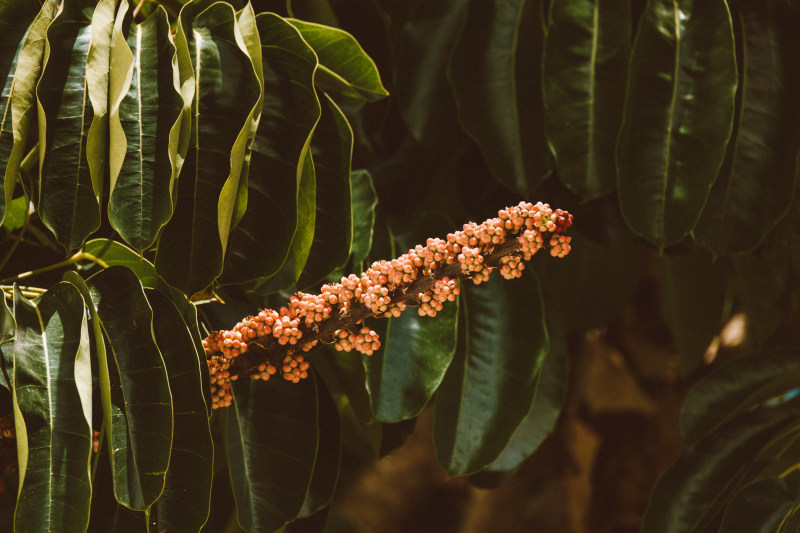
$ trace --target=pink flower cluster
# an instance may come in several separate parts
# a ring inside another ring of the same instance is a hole
[[[515,236],[520,247],[494,261],[505,279],[520,277],[526,261],[544,246],[544,234],[549,234],[550,253],[555,257],[564,257],[570,252],[570,237],[563,235],[572,224],[573,215],[559,209],[554,210],[547,204],[522,202],[518,205],[498,211],[498,216],[478,224],[471,222],[463,226],[462,230],[447,235],[446,239],[431,238],[396,259],[376,261],[360,276],[351,274],[337,283],[324,284],[317,295],[299,292],[292,296],[288,304],[277,311],[266,309],[239,322],[232,330],[214,332],[202,341],[210,371],[214,408],[230,405],[232,398],[230,390],[231,382],[239,377],[230,373],[230,364],[253,344],[268,350],[277,346],[286,346],[285,355],[281,363],[260,363],[249,378],[267,380],[280,370],[285,380],[296,382],[307,377],[309,365],[297,351],[309,351],[320,339],[302,340],[311,332],[316,332],[322,323],[331,318],[346,318],[356,306],[368,309],[370,315],[380,317],[399,316],[408,304],[416,306],[420,316],[435,316],[446,301],[454,301],[459,292],[459,278],[467,278],[476,284],[486,281],[494,268],[487,264],[486,257],[507,240],[509,234]],[[355,328],[362,320],[354,320],[346,327],[335,331],[331,340],[338,351],[358,351],[369,356],[380,347],[378,335],[367,327]],[[406,293],[408,286],[418,280],[429,276],[433,278],[430,288],[412,295]],[[443,274],[444,269],[459,264],[450,276]]]

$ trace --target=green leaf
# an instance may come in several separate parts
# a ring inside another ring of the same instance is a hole
[[[298,288],[306,288],[324,280],[329,274],[344,266],[349,258],[353,235],[353,214],[351,204],[351,163],[353,143],[353,133],[343,113],[326,94],[322,101],[322,115],[312,137],[311,148],[316,180],[316,212],[313,242],[310,249],[307,261],[297,281]]]
[[[368,170],[355,170],[351,174],[352,210],[353,214],[353,239],[350,254],[350,269],[355,272],[361,272],[365,270],[364,263],[371,249],[375,222],[375,213],[378,203],[378,199],[371,175]]]
[[[13,385],[13,342],[16,330],[16,325],[12,311],[9,308],[4,295],[0,307],[0,351],[0,383],[0,387],[4,388],[11,392]]]
[[[750,251],[756,247],[790,208],[795,187],[797,146],[800,142],[799,110],[794,96],[800,91],[800,82],[792,51],[800,47],[800,37],[795,30],[800,17],[785,4],[772,2],[744,2],[735,14],[735,20],[742,32],[740,103],[735,135],[729,146],[725,164],[710,193],[707,205],[693,233],[696,240],[716,254],[730,254]]]
[[[672,466],[662,475],[651,495],[650,503],[644,517],[642,527],[643,532],[673,533],[688,532],[716,531],[725,503],[760,449],[777,433],[796,419],[798,413],[797,406],[792,409],[785,408],[761,409],[746,413],[710,434],[701,441],[685,450]]]
[[[465,345],[455,356],[438,391],[435,407],[434,440],[438,461],[450,475],[466,475],[482,469],[498,458],[529,411],[535,394],[537,376],[548,350],[549,342],[544,320],[541,290],[535,276],[529,270],[520,280],[507,281],[496,275],[489,281],[476,286],[463,285],[462,292],[466,317]]]
[[[174,423],[172,451],[163,492],[157,502],[159,530],[181,532],[199,531],[208,518],[210,505],[214,449],[200,380],[208,378],[201,375],[201,367],[206,366],[205,359],[198,351],[179,311],[166,295],[157,290],[145,289],[147,299],[153,311],[153,335],[166,365],[173,405]]]
[[[93,473],[92,486],[92,501],[90,519],[88,533],[147,533],[147,520],[144,512],[130,510],[118,503],[115,499],[113,485],[113,477],[108,452],[108,447],[101,443],[98,456],[93,458],[96,463],[96,468]]]
[[[446,303],[436,317],[420,317],[414,308],[408,308],[401,316],[389,318],[381,335],[382,349],[369,357],[362,357],[367,374],[367,385],[373,412],[377,420],[384,422],[397,422],[416,417],[427,404],[441,382],[453,358],[456,348],[458,321],[458,301]],[[434,214],[430,216],[422,215],[414,218],[413,224],[404,223],[402,232],[394,235],[393,255],[398,255],[422,242],[432,233],[452,231],[452,223],[443,216]]]
[[[695,250],[686,255],[668,254],[661,258],[662,301],[662,311],[672,334],[673,340],[679,355],[679,372],[685,376],[700,364],[707,349],[713,338],[719,331],[723,324],[726,295],[727,266],[715,261],[702,250]]]
[[[184,7],[179,24],[186,41],[176,38],[176,47],[188,47],[178,54],[182,74],[191,67],[193,82],[193,96],[190,110],[184,109],[184,120],[191,122],[188,150],[182,166],[177,195],[177,204],[172,217],[161,233],[155,263],[157,271],[170,284],[187,294],[192,294],[204,289],[222,272],[224,254],[233,220],[243,155],[237,155],[249,129],[252,112],[260,97],[260,86],[251,60],[237,41],[235,12],[230,4],[217,2],[198,14],[191,22],[191,31],[186,26],[193,9]],[[188,54],[190,65],[184,63]]]
[[[17,330],[14,346],[13,397],[20,478],[20,485],[14,517],[14,532],[83,531],[88,525],[91,493],[90,472],[90,458],[92,446],[91,420],[92,386],[89,337],[84,302],[78,290],[68,283],[59,283],[43,295],[38,302],[29,302],[15,289],[14,308]]]
[[[731,533],[771,533],[784,531],[781,527],[785,522],[787,517],[796,506],[796,500],[800,484],[797,479],[769,478],[755,481],[745,486],[736,493],[727,506],[720,530]]]
[[[695,225],[722,163],[733,122],[737,75],[731,18],[725,0],[689,0],[678,3],[672,0],[649,0],[640,22],[632,53],[624,119],[617,146],[619,200],[623,215],[633,231],[661,248],[682,240]]]
[[[96,331],[102,405],[114,479],[114,490],[117,501],[132,510],[145,510],[158,498],[164,488],[166,471],[169,463],[173,434],[173,407],[165,364],[153,337],[153,315],[140,282],[132,270],[122,266],[112,266],[90,277],[86,282],[93,318],[101,331]],[[80,280],[76,274],[67,278],[80,287]]]
[[[3,223],[3,228],[10,232],[20,228],[24,225],[27,214],[28,204],[28,199],[24,196],[20,196],[7,204],[6,217]]]
[[[283,266],[290,252],[293,238],[298,227],[298,196],[311,140],[311,134],[320,117],[320,105],[315,92],[313,82],[317,61],[313,52],[294,27],[278,16],[270,13],[261,13],[255,19],[261,39],[261,51],[264,91],[269,97],[264,102],[261,119],[252,148],[248,182],[248,207],[242,219],[232,233],[221,282],[226,283],[239,283],[273,275]]]
[[[88,236],[100,226],[99,188],[103,177],[91,176],[91,170],[96,168],[95,162],[90,162],[87,143],[94,112],[90,101],[87,74],[87,60],[92,39],[92,16],[96,2],[91,0],[65,0],[61,10],[47,29],[44,64],[36,90],[39,119],[39,192],[38,209],[41,220],[54,234],[57,240],[68,253],[80,247]]]
[[[547,138],[560,179],[569,188],[585,198],[598,198],[616,187],[615,141],[621,122],[625,96],[619,85],[626,79],[631,38],[631,0],[602,1],[598,0],[568,0],[550,3],[548,32],[544,43],[543,84]]]
[[[9,308],[4,294],[0,306],[0,344],[6,343],[14,339],[16,328],[13,314]]]
[[[182,102],[178,88],[175,84],[177,65],[175,46],[170,36],[170,27],[166,12],[159,6],[154,13],[141,24],[132,24],[132,8],[123,0],[121,4],[114,27],[109,88],[110,112],[109,117],[110,127],[110,195],[108,207],[109,222],[129,245],[141,252],[153,244],[161,227],[169,220],[173,209],[172,195],[177,174],[177,154]]]
[[[235,498],[238,522],[246,532],[273,531],[297,516],[305,500],[312,474],[318,445],[318,426],[314,422],[318,416],[317,387],[313,375],[297,384],[275,380],[268,382],[248,380],[237,381],[233,383],[234,403],[227,415],[226,447],[231,484]]]
[[[462,32],[451,59],[449,74],[458,106],[459,119],[466,132],[477,142],[494,178],[514,192],[526,197],[552,170],[544,135],[540,66],[544,33],[540,0],[471,0]]]
[[[8,0],[0,3],[0,80],[4,80],[0,94],[0,168],[4,168],[4,179],[0,179],[0,224],[4,219],[7,204],[11,201],[17,177],[16,170],[18,163],[9,165],[14,142],[13,102],[17,77],[16,73],[22,48],[29,39],[25,36],[41,7],[37,2],[29,0]],[[52,12],[54,5],[50,3],[41,9],[41,13]],[[37,15],[41,19],[43,15]]]
[[[731,419],[759,404],[795,388],[800,380],[800,353],[794,350],[782,351],[759,352],[737,358],[718,367],[689,390],[682,407],[680,417],[681,434],[685,443],[692,444]]]
[[[315,81],[322,88],[335,94],[341,94],[349,98],[362,99],[368,101],[374,101],[389,95],[381,82],[376,65],[357,42],[353,36],[342,30],[319,24],[293,19],[287,20],[299,30],[303,38],[313,49],[319,59],[320,66]]]

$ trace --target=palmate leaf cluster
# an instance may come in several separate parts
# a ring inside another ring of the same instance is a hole
[[[234,518],[244,531],[323,530],[343,454],[385,455],[409,433],[419,412],[433,403],[436,457],[444,470],[486,486],[506,480],[551,432],[565,399],[569,337],[610,324],[637,290],[642,271],[656,272],[662,291],[661,308],[688,384],[715,334],[735,312],[745,314],[752,353],[715,369],[688,393],[680,421],[686,450],[656,486],[644,523],[644,531],[789,531],[797,528],[797,350],[775,347],[774,335],[788,309],[793,246],[797,244],[796,160],[800,146],[800,78],[793,62],[800,45],[799,13],[783,0],[493,0],[192,1],[65,0],[0,0],[0,217],[3,221],[0,273],[6,298],[0,310],[0,415],[13,415],[17,443],[16,470],[2,476],[1,529],[85,531],[217,531]],[[209,330],[227,328],[265,305],[277,308],[294,289],[307,290],[453,230],[453,221],[482,220],[521,200],[547,201],[576,214],[574,252],[561,263],[537,257],[522,279],[464,287],[460,300],[431,320],[410,314],[368,324],[380,333],[384,348],[367,360],[321,348],[311,352],[312,378],[300,383],[237,381],[234,406],[211,414],[201,337]]]

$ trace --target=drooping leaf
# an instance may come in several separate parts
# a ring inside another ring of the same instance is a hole
[[[382,348],[372,356],[362,358],[367,372],[367,385],[373,412],[377,420],[384,422],[397,422],[416,417],[427,404],[442,381],[455,353],[458,322],[458,301],[446,303],[436,317],[420,317],[413,308],[407,309],[402,315],[383,321],[384,331],[381,335]],[[453,230],[452,223],[444,216],[422,214],[409,223],[403,224],[394,237],[393,256],[400,255],[432,235],[439,234],[443,235]]]
[[[131,510],[118,503],[115,498],[113,484],[113,476],[107,446],[101,443],[98,456],[94,458],[97,464],[92,481],[92,503],[88,533],[147,533],[147,520],[144,512]]]
[[[700,364],[711,341],[723,325],[726,294],[726,265],[712,261],[710,255],[701,250],[695,250],[688,254],[666,254],[661,259],[662,299],[662,311],[672,334],[673,340],[679,356],[679,372],[684,376]]]
[[[341,94],[349,98],[362,99],[368,101],[374,101],[389,95],[380,80],[380,76],[374,62],[361,47],[352,35],[340,29],[295,19],[287,20],[299,30],[303,38],[313,49],[319,59],[320,66],[315,81],[324,90]]]
[[[800,49],[800,37],[795,30],[800,16],[785,4],[772,2],[743,2],[735,13],[735,23],[741,27],[743,52],[741,58],[740,106],[735,134],[729,146],[726,163],[712,189],[705,209],[693,233],[696,240],[716,254],[732,254],[753,250],[790,208],[795,187],[797,147],[800,142],[800,108],[793,97],[800,91],[800,76],[794,64],[795,51]]]
[[[84,302],[79,291],[69,283],[58,283],[36,302],[26,301],[17,288],[14,300],[14,314],[17,326],[14,348],[13,395],[20,479],[20,486],[14,518],[14,532],[83,531],[88,523],[91,492],[90,473],[90,459],[92,442],[91,423],[92,386],[89,338]]]
[[[681,432],[685,443],[693,444],[725,422],[759,404],[786,392],[797,386],[800,375],[800,354],[794,350],[784,351],[759,352],[738,358],[724,364],[715,369],[689,391],[681,409],[680,422]]]
[[[210,507],[214,449],[200,380],[205,378],[201,374],[201,365],[205,366],[205,359],[201,360],[191,335],[178,310],[166,295],[154,289],[144,289],[147,299],[153,311],[153,334],[166,366],[174,413],[174,425],[172,451],[165,481],[164,490],[157,502],[157,513],[159,530],[197,532],[207,520]]]
[[[232,234],[222,277],[223,283],[239,283],[273,275],[287,261],[298,224],[298,197],[312,132],[320,116],[320,105],[315,92],[313,82],[317,61],[311,48],[305,43],[297,30],[282,18],[270,13],[261,13],[256,18],[261,44],[262,67],[265,98],[257,133],[252,148],[248,182],[248,209]]]
[[[13,342],[16,330],[16,325],[12,311],[9,308],[4,296],[0,305],[0,351],[0,382],[0,386],[10,392],[13,386]]]
[[[174,80],[177,63],[175,47],[170,36],[169,20],[163,8],[159,8],[141,24],[132,24],[132,8],[126,0],[122,0],[114,27],[111,60],[109,99],[111,103],[109,118],[110,142],[109,146],[110,194],[108,207],[109,221],[127,243],[140,252],[152,245],[161,227],[169,220],[173,209],[172,194],[177,174],[177,154],[182,102]]]
[[[316,180],[316,210],[314,236],[306,264],[297,281],[298,288],[309,287],[323,280],[332,272],[344,266],[349,258],[353,235],[353,215],[351,203],[351,164],[353,141],[353,134],[345,116],[332,100],[326,94],[322,101],[322,115],[312,137],[311,148]]]
[[[650,502],[642,523],[643,533],[658,532],[680,533],[685,532],[717,531],[725,503],[760,450],[773,436],[797,418],[797,405],[792,408],[761,409],[746,413],[709,434],[701,441],[685,450],[672,466],[662,475],[651,495]]]
[[[552,170],[544,135],[540,64],[543,41],[542,5],[540,0],[471,0],[461,34],[452,56],[449,73],[458,107],[459,120],[466,131],[478,144],[494,178],[514,192],[527,197],[535,186]]]
[[[17,176],[18,161],[10,164],[14,142],[13,101],[15,86],[19,83],[15,80],[22,47],[31,40],[25,36],[35,18],[41,19],[51,13],[54,6],[52,2],[42,8],[38,2],[27,0],[10,0],[0,3],[0,80],[2,87],[0,94],[0,168],[4,168],[3,177],[0,181],[0,223],[3,222],[7,205],[11,200]],[[41,25],[32,32],[39,34]],[[37,14],[41,7],[41,14]]]
[[[233,386],[234,402],[227,415],[226,446],[229,472],[236,505],[238,523],[247,532],[273,531],[294,518],[300,511],[305,500],[311,478],[318,445],[318,428],[316,422],[318,414],[317,387],[313,375],[297,384],[275,380],[268,382],[248,380],[235,381]]]
[[[4,294],[0,306],[0,344],[6,343],[14,339],[16,328],[13,313],[9,308]]]
[[[195,10],[190,3],[183,9],[179,22],[181,38],[176,37],[182,80],[189,69],[194,81],[181,84],[194,86],[190,109],[184,108],[184,120],[190,121],[189,142],[178,185],[177,202],[173,216],[162,230],[155,262],[157,271],[170,284],[187,294],[192,294],[205,288],[220,274],[236,207],[243,152],[253,110],[259,99],[260,87],[252,62],[236,40],[236,14],[230,4],[218,2],[205,9],[189,20]],[[186,65],[187,55],[191,65]]]
[[[691,0],[678,3],[671,0],[649,0],[641,19],[632,52],[624,118],[617,146],[619,200],[623,215],[633,231],[662,248],[679,241],[694,227],[722,163],[733,122],[737,74],[731,17],[725,0]]]
[[[544,46],[543,73],[543,92],[546,109],[546,133],[560,179],[569,188],[585,198],[596,198],[614,189],[616,185],[615,142],[621,121],[625,96],[620,87],[627,76],[631,26],[631,0],[568,0],[550,3],[548,31]]]
[[[796,501],[800,484],[796,478],[791,479],[783,478],[774,478],[760,479],[749,484],[738,491],[727,506],[720,530],[731,533],[772,533],[785,531],[780,527],[785,523],[787,517],[796,506]]]
[[[537,376],[548,350],[549,342],[544,321],[542,298],[538,281],[530,270],[520,280],[509,281],[496,277],[477,286],[464,285],[461,292],[466,318],[465,345],[456,354],[439,389],[435,406],[434,440],[438,461],[450,475],[463,475],[473,473],[489,465],[498,458],[529,411],[535,394]]]
[[[355,170],[351,174],[353,225],[353,239],[350,254],[350,269],[354,272],[361,272],[365,270],[364,263],[371,249],[375,220],[375,212],[378,200],[371,175],[368,170]]]
[[[153,337],[152,327],[153,315],[139,280],[131,270],[122,266],[111,266],[88,279],[83,287],[79,275],[68,275],[67,279],[85,291],[95,325],[95,332],[104,420],[114,479],[114,492],[118,502],[132,510],[146,510],[161,495],[170,458],[173,433],[173,407],[165,364]]]
[[[89,131],[94,115],[90,99],[87,75],[87,59],[93,34],[92,19],[96,2],[92,0],[67,0],[47,30],[44,64],[36,90],[39,120],[39,190],[38,209],[41,220],[55,235],[57,240],[68,253],[81,246],[87,237],[100,226],[99,187],[102,183],[102,177],[91,176],[91,170],[97,166],[89,162],[87,146]]]

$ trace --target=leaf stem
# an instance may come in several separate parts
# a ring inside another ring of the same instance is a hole
[[[108,268],[109,265],[100,259],[91,254],[81,251],[79,251],[67,259],[35,270],[24,272],[16,276],[0,280],[0,283],[11,283],[36,275],[66,267],[81,261],[86,260],[93,262],[104,268]]]

